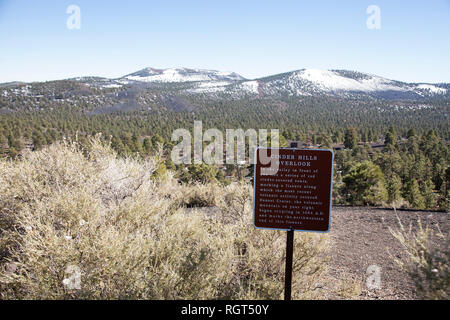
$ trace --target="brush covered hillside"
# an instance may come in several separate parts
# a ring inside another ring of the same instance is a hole
[[[134,157],[118,157],[108,144],[95,137],[85,148],[76,142],[55,143],[39,151],[27,152],[18,160],[0,159],[0,299],[282,299],[284,272],[285,232],[254,229],[252,221],[252,185],[244,182],[234,182],[226,186],[216,183],[179,183],[172,171],[157,171],[162,160],[160,152],[145,159]],[[399,221],[407,226],[412,220],[414,228],[409,232],[397,223],[394,212],[377,212],[366,209],[339,208],[332,214],[331,234],[295,233],[293,269],[293,299],[380,299],[448,298],[448,239],[449,219],[447,213],[437,213],[433,219],[420,218],[415,214],[401,214]],[[366,285],[368,263],[383,267],[382,287],[370,290]],[[417,219],[427,220],[426,226],[417,225]]]
[[[95,139],[88,150],[81,150],[77,144],[55,144],[40,151],[27,153],[22,160],[15,162],[0,160],[0,299],[7,299],[218,299],[280,299],[283,291],[283,260],[285,236],[282,232],[262,232],[254,228],[251,221],[252,189],[249,184],[235,183],[225,187],[214,184],[180,185],[168,171],[163,175],[156,175],[159,160],[158,156],[143,160],[120,158],[106,145]],[[303,234],[296,237],[295,244],[297,250],[294,262],[296,277],[293,286],[294,298],[319,298],[325,294],[320,288],[328,279],[326,258],[327,240],[323,235]],[[353,283],[334,281],[336,288],[327,289],[338,295],[353,294]],[[206,215],[195,208],[214,205],[221,211],[220,215]],[[79,289],[68,286],[77,274],[81,275]]]

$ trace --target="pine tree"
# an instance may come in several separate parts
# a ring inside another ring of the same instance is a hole
[[[116,151],[118,155],[125,155],[126,151],[125,147],[121,139],[115,136],[114,135],[111,141],[111,145],[112,149]]]
[[[418,209],[424,209],[425,207],[425,200],[422,195],[420,191],[419,185],[416,179],[412,178],[406,185],[406,187],[404,191],[404,198],[408,201],[411,206],[412,207]]]
[[[35,130],[33,133],[32,138],[34,149],[32,150],[38,150],[42,149],[42,148],[45,143],[45,139],[40,130]]]
[[[350,128],[345,131],[344,142],[344,144],[345,148],[350,149],[354,149],[357,145],[357,133],[355,129],[354,128]]]
[[[203,184],[205,184],[211,182],[216,181],[216,174],[217,174],[213,166],[207,165],[203,163],[201,164],[193,164],[189,165],[187,169],[188,169],[187,175],[185,174],[182,179],[182,181],[189,182],[199,182]]]
[[[151,139],[152,145],[154,149],[158,148],[158,144],[159,145],[164,143],[164,139],[158,134],[154,134]]]
[[[345,185],[343,189],[344,196],[350,204],[357,205],[377,205],[387,200],[388,196],[385,184],[385,179],[380,167],[369,161],[362,161],[364,162],[354,164],[350,169],[348,173],[342,178]]]
[[[127,153],[131,153],[133,149],[133,145],[131,137],[132,136],[128,133],[126,133],[121,136],[121,140],[124,146],[126,154]]]
[[[401,199],[402,182],[400,177],[396,174],[392,173],[390,177],[386,179],[386,184],[388,195],[388,203],[391,204],[395,203],[396,201]]]
[[[131,138],[131,151],[133,152],[142,154],[143,152],[142,146],[140,140],[140,139],[137,134],[133,134]]]
[[[3,156],[5,154],[7,146],[7,140],[5,136],[1,133],[0,134],[0,156]]]
[[[361,137],[362,137],[362,142],[366,143],[369,142],[368,134],[367,130],[363,130]]]
[[[146,137],[143,141],[143,152],[147,155],[149,155],[151,152],[153,148],[153,146],[152,142],[150,138]]]
[[[417,135],[415,130],[414,128],[410,128],[407,133],[407,139],[409,139],[416,136]]]
[[[8,152],[8,156],[13,159],[14,159],[18,156],[19,152],[13,147],[10,147]]]
[[[441,185],[439,192],[439,196],[438,203],[439,209],[443,210],[447,210],[449,208],[450,200],[449,202],[450,196],[450,167],[448,167],[446,171],[446,176],[443,183]]]
[[[436,201],[434,191],[434,186],[433,182],[429,179],[425,180],[422,184],[421,182],[420,189],[422,197],[423,195],[424,200],[424,204],[427,209],[434,209],[436,205]]]
[[[395,128],[391,125],[387,133],[386,132],[385,141],[385,145],[387,146],[389,145],[394,146],[396,142],[397,138],[396,132]]]
[[[332,149],[333,145],[333,142],[331,138],[328,134],[323,134],[321,138],[321,147],[323,148]]]

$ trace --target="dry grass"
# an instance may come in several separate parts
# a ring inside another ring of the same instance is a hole
[[[256,230],[252,224],[252,186],[234,183],[226,187],[215,185],[182,186],[177,183],[170,172],[160,179],[151,178],[158,165],[158,155],[145,161],[128,158],[118,158],[110,148],[93,138],[89,151],[81,150],[76,143],[61,143],[52,145],[41,151],[26,154],[23,159],[15,161],[0,160],[0,299],[280,299],[283,291],[285,232]],[[327,281],[327,236],[313,234],[296,234],[295,243],[293,298],[324,298],[323,283]],[[220,209],[221,215],[210,216],[192,211],[187,214],[186,207],[214,205]],[[80,288],[68,286],[77,274],[79,270]]]
[[[444,234],[439,228],[437,233],[433,234],[432,229],[428,226],[423,227],[421,220],[419,218],[415,229],[411,224],[407,230],[398,217],[399,228],[395,230],[390,230],[392,234],[402,245],[406,254],[406,258],[402,259],[395,258],[396,263],[410,276],[414,283],[420,298],[425,299],[448,300],[450,296],[450,239],[448,231]],[[444,246],[440,246],[432,245],[432,239],[434,236],[443,240]]]

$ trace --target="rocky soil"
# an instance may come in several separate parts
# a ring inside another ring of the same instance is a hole
[[[450,223],[450,214],[442,212],[406,211],[397,211],[373,208],[351,207],[333,207],[331,218],[331,224],[329,236],[331,237],[331,275],[339,279],[354,279],[361,283],[361,294],[358,299],[417,299],[414,285],[407,275],[401,270],[394,261],[394,257],[399,258],[406,257],[403,247],[392,235],[388,227],[395,229],[399,228],[398,218],[407,229],[411,225],[416,228],[418,219],[420,219],[424,227],[427,225],[436,232],[439,228],[445,233],[449,231]],[[366,269],[373,264],[380,268],[380,289],[369,289],[365,283],[372,273]],[[446,245],[436,237],[433,237],[432,245]]]

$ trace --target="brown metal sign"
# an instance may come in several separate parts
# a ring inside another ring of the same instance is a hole
[[[277,148],[258,148],[255,152],[254,185],[254,200],[253,204],[254,214],[254,225],[258,228],[320,232],[328,232],[330,223],[333,159],[334,153],[330,150]]]

